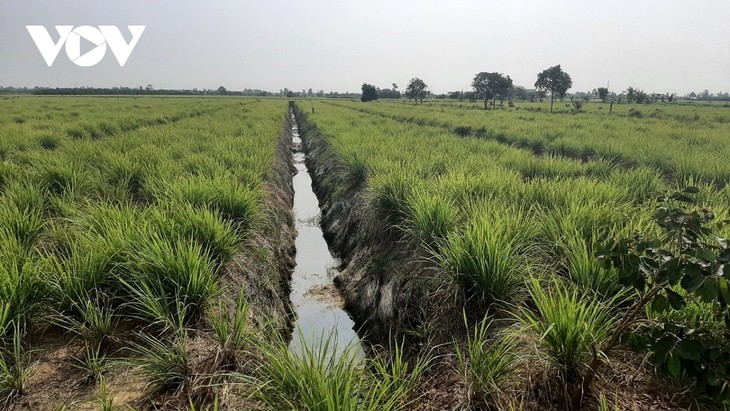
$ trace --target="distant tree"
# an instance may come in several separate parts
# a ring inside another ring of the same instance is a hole
[[[503,76],[499,73],[499,77],[496,78],[496,90],[495,97],[500,100],[500,107],[503,107],[503,101],[511,96],[513,88],[513,83],[512,79],[508,76]]]
[[[398,88],[398,87],[396,83],[392,83],[392,88],[395,92]]]
[[[641,104],[649,102],[649,95],[642,90],[636,90],[635,95],[635,99],[636,103]]]
[[[596,88],[598,96],[603,102],[605,102],[609,92],[608,88],[602,87]]]
[[[528,94],[526,89],[522,86],[515,86],[512,91],[514,99],[523,101],[528,99]]]
[[[496,104],[496,99],[500,99],[500,106],[502,106],[504,99],[508,98],[512,89],[512,81],[509,76],[504,76],[500,73],[495,72],[491,73],[485,72],[481,72],[476,74],[473,80],[472,85],[478,98],[482,99],[484,102],[484,108],[486,109],[488,104],[488,100],[493,99]]]
[[[699,99],[704,100],[709,100],[710,98],[710,94],[708,90],[706,89],[700,93],[698,97]]]
[[[378,94],[375,86],[371,85],[372,84],[363,83],[361,87],[362,90],[361,99],[362,102],[366,102],[373,101],[378,99]]]
[[[481,72],[476,74],[474,78],[472,83],[472,87],[474,91],[475,96],[484,102],[484,109],[486,110],[488,107],[488,101],[492,99],[495,95],[495,91],[493,81],[493,74],[499,74],[497,73]]]
[[[325,94],[324,90],[318,90],[316,94],[317,97],[323,97]]]
[[[551,113],[552,111],[555,97],[563,98],[568,90],[572,87],[572,80],[569,74],[563,71],[560,65],[556,65],[545,70],[538,74],[538,77],[535,86],[538,90],[545,91],[549,91],[551,95]]]
[[[637,91],[639,91],[631,86],[629,86],[625,92],[626,96],[627,103],[632,103],[636,101],[637,95]]]
[[[697,97],[697,96],[695,92],[690,92],[689,95],[689,97],[693,99]]]
[[[146,90],[149,91],[150,91],[154,90],[153,86],[151,85],[153,84],[149,84],[146,86]]]
[[[314,94],[312,88],[309,88],[307,91],[307,95],[308,97],[312,97]]]
[[[400,99],[401,97],[401,93],[395,89],[389,89],[385,88],[387,89],[377,89],[377,95],[378,99]]]
[[[416,105],[420,99],[422,105],[423,99],[427,94],[426,88],[428,87],[424,81],[419,78],[412,78],[409,82],[406,89],[405,94],[409,99],[415,99]]]
[[[228,94],[228,92],[224,86],[220,86],[217,90],[217,91],[219,95],[224,95]]]
[[[448,92],[448,98],[450,99],[459,100],[463,99],[463,93],[460,91],[451,91],[453,92]]]
[[[294,92],[290,90],[284,89],[286,90],[286,94],[285,94],[287,98],[291,98],[294,97]]]

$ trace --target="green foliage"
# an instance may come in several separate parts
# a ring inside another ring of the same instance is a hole
[[[16,325],[13,328],[12,342],[10,351],[3,350],[0,354],[0,404],[6,406],[16,397],[24,394],[28,380],[33,372],[33,368],[29,361],[28,356],[22,344],[22,332],[20,327]]]
[[[104,373],[110,369],[111,365],[111,360],[101,347],[86,344],[85,348],[80,357],[74,358],[70,365],[81,371],[82,375],[79,383],[86,385],[94,382],[99,381],[101,387],[105,387]]]
[[[106,306],[101,296],[96,296],[93,300],[88,297],[84,300],[78,303],[74,303],[64,314],[59,314],[56,323],[70,333],[82,339],[85,343],[87,347],[96,347],[97,350],[108,349],[115,340],[114,336],[118,321],[113,310]]]
[[[132,305],[141,316],[151,321],[176,324],[179,318],[183,324],[195,323],[210,305],[219,288],[219,277],[215,266],[208,253],[195,243],[187,241],[176,241],[172,242],[154,235],[141,239],[135,250],[135,260],[131,269],[132,276],[129,280],[121,279],[134,299]]]
[[[408,210],[405,217],[407,229],[412,232],[413,237],[417,238],[422,244],[429,248],[436,247],[447,238],[449,233],[455,228],[459,214],[459,210],[452,200],[438,196],[423,194],[415,194],[411,198],[408,204]]]
[[[361,88],[362,92],[361,97],[361,101],[364,102],[374,101],[378,99],[378,94],[376,89],[375,86],[365,83],[364,82]]]
[[[59,146],[60,140],[60,139],[52,135],[44,135],[38,138],[38,144],[44,149],[49,150],[53,150]]]
[[[141,334],[138,342],[132,343],[133,349],[138,356],[132,364],[140,367],[142,376],[146,379],[148,391],[152,394],[157,394],[165,392],[179,392],[190,388],[194,376],[190,369],[187,348],[187,335],[183,329],[177,329],[169,339],[160,339],[147,334]]]
[[[538,90],[550,92],[551,96],[551,111],[552,113],[554,97],[563,98],[572,85],[572,81],[570,75],[563,71],[560,65],[555,65],[539,73],[535,86]]]
[[[455,349],[459,371],[464,377],[469,390],[469,396],[471,404],[487,404],[495,400],[495,396],[509,387],[515,378],[515,363],[517,359],[516,342],[513,337],[507,336],[497,337],[490,341],[488,334],[491,324],[490,318],[486,317],[477,323],[467,337],[466,345],[463,349],[457,344]],[[464,321],[469,329],[465,312]]]
[[[538,337],[541,344],[548,352],[551,360],[557,365],[561,377],[569,381],[576,381],[592,357],[601,355],[600,348],[609,337],[618,320],[612,308],[619,296],[608,302],[591,298],[576,288],[555,279],[550,284],[541,284],[537,278],[530,278],[528,285],[528,292],[536,309],[522,308],[519,320]]]
[[[245,296],[242,289],[236,302],[234,314],[231,319],[223,303],[219,305],[216,312],[211,314],[210,319],[217,340],[220,345],[219,363],[223,367],[232,367],[236,365],[237,353],[245,348],[253,342],[252,331],[248,323],[249,321],[250,305],[245,302]]]
[[[40,309],[44,301],[47,286],[41,274],[39,265],[32,262],[23,255],[23,250],[12,240],[3,242],[0,252],[1,259],[0,264],[0,335],[4,335],[11,331],[13,325],[25,329]]]
[[[656,314],[656,324],[640,330],[630,338],[634,346],[650,350],[657,365],[674,377],[685,376],[693,379],[699,392],[718,402],[730,400],[730,372],[725,365],[730,361],[730,344],[728,340],[728,329],[730,325],[730,290],[730,248],[726,239],[714,235],[712,223],[716,216],[708,210],[687,210],[683,207],[694,204],[694,197],[700,190],[689,186],[682,191],[662,198],[654,217],[663,234],[657,238],[640,236],[617,240],[609,239],[601,255],[607,264],[617,269],[622,283],[633,287],[641,293],[641,298],[623,320],[616,334],[622,336],[634,322],[638,311],[647,306]],[[682,315],[662,315],[666,312],[687,310],[688,305],[696,308]],[[724,321],[726,327],[717,327]]]
[[[254,372],[253,376],[239,375],[251,388],[253,398],[274,409],[302,409],[327,411],[404,410],[409,409],[411,391],[420,374],[426,367],[423,362],[409,367],[400,353],[385,364],[379,360],[366,360],[359,357],[358,348],[352,345],[338,350],[335,336],[331,335],[316,341],[313,346],[303,345],[301,352],[294,352],[283,342],[261,342],[258,348],[263,356],[263,362]],[[372,361],[372,366],[367,365]]]
[[[409,82],[406,89],[404,94],[410,99],[413,99],[417,103],[419,99],[423,103],[423,99],[427,93],[427,85],[424,81],[419,78],[412,78]]]
[[[489,212],[485,211],[468,223],[463,232],[452,232],[437,253],[436,258],[442,268],[456,277],[468,294],[472,294],[484,299],[488,302],[513,301],[517,298],[523,282],[521,275],[521,256],[525,248],[525,239],[530,236],[530,232],[523,229],[529,222],[519,211],[515,210],[500,215],[493,211]]]
[[[206,209],[198,209],[189,204],[172,203],[165,209],[160,208],[150,212],[150,217],[163,237],[172,242],[177,241],[192,240],[202,248],[218,265],[222,266],[233,257],[241,240],[235,229],[235,223],[223,219],[218,211]]]
[[[491,73],[485,72],[480,72],[474,76],[472,84],[477,98],[484,100],[484,108],[487,109],[488,100],[493,99],[499,99],[501,106],[502,101],[508,97],[512,88],[512,79],[508,76],[504,76],[500,73],[495,72]]]

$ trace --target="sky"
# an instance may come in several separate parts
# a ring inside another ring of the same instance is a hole
[[[572,93],[608,85],[611,91],[620,92],[631,86],[650,92],[675,93],[730,91],[730,0],[613,0],[609,1],[523,0],[457,0],[307,0],[229,1],[149,0],[0,0],[0,86],[57,87],[89,86],[100,87],[152,85],[156,88],[179,89],[216,89],[221,85],[232,91],[253,88],[275,91],[285,88],[359,92],[362,82],[388,89],[395,82],[402,90],[413,76],[422,78],[434,93],[468,89],[477,72],[499,72],[510,76],[516,85],[532,88],[539,72],[558,63],[573,79]],[[128,42],[131,38],[127,25],[147,26],[123,68],[108,47],[102,61],[91,67],[78,67],[62,48],[51,67],[47,66],[25,25],[45,25],[53,41],[59,40],[54,25],[90,26],[117,25]]]

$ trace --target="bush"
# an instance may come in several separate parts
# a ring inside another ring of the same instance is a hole
[[[48,150],[52,150],[58,147],[60,140],[60,139],[54,136],[49,135],[46,135],[39,137],[38,142],[40,146],[44,149]]]
[[[587,296],[578,288],[563,283],[556,279],[548,284],[541,284],[535,277],[528,282],[528,291],[535,307],[534,311],[527,308],[521,308],[520,322],[532,330],[557,366],[561,377],[568,381],[577,381],[593,355],[592,350],[602,345],[609,337],[617,322],[616,314],[612,310],[612,302],[603,302]]]
[[[454,133],[461,137],[466,137],[470,135],[471,135],[472,131],[471,127],[467,126],[458,126],[454,129]]]

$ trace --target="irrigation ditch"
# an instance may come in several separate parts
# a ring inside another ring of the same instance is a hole
[[[355,324],[343,307],[342,299],[332,280],[337,273],[339,261],[331,254],[319,223],[320,212],[318,199],[312,188],[312,181],[305,163],[305,154],[302,149],[302,142],[293,113],[290,113],[292,137],[291,146],[296,174],[292,178],[294,193],[293,208],[297,233],[295,242],[296,252],[295,267],[292,275],[290,299],[297,316],[290,346],[295,351],[302,349],[302,343],[310,347],[323,339],[332,337],[334,352],[341,352],[348,344],[356,344],[360,341],[355,329]]]
[[[433,290],[428,281],[436,274],[418,248],[403,240],[400,232],[389,227],[386,222],[370,205],[363,187],[342,188],[343,167],[328,140],[314,127],[296,104],[290,103],[301,136],[306,165],[312,177],[312,187],[318,198],[321,210],[321,225],[325,239],[340,262],[339,273],[333,280],[345,300],[345,308],[354,319],[362,337],[372,344],[388,345],[391,341],[406,341],[406,346],[419,347],[427,338],[431,342],[452,341],[457,328],[464,328],[448,322],[447,318],[461,318],[461,311],[454,312],[453,290]]]

